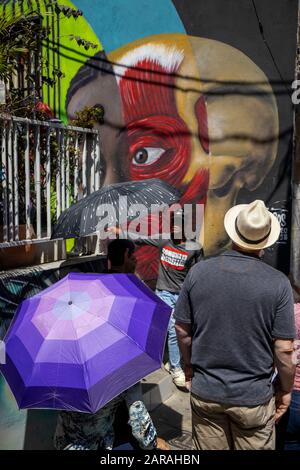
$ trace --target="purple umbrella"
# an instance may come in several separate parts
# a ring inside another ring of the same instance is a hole
[[[161,366],[164,345],[171,309],[134,275],[120,274],[94,274],[72,273],[57,283],[22,303],[5,338],[6,348],[6,364],[0,368],[12,391],[20,408],[41,408],[62,409],[94,413],[112,399],[147,375]]]

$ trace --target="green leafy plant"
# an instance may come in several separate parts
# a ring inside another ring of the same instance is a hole
[[[6,83],[9,81],[17,69],[18,63],[21,55],[26,56],[29,52],[37,49],[40,41],[45,37],[46,31],[41,25],[41,19],[40,15],[33,11],[28,11],[21,14],[13,14],[13,13],[1,15],[0,20],[0,79]]]
[[[69,124],[72,126],[82,127],[89,128],[93,128],[95,124],[103,124],[104,120],[104,109],[102,105],[96,105],[92,107],[86,107],[82,110],[75,113],[75,119],[71,120]]]
[[[50,87],[54,87],[59,79],[64,78],[64,74],[58,66],[52,69],[46,58],[41,55],[41,46],[47,44],[45,40],[51,36],[51,28],[45,26],[46,22],[40,11],[26,10],[21,13],[11,9],[7,9],[4,14],[0,14],[0,80],[6,83],[6,104],[0,106],[0,112],[16,115],[22,117],[37,118],[38,114],[35,108],[36,104],[41,100],[43,83]],[[82,15],[82,11],[62,4],[57,1],[52,1],[45,5],[47,12],[43,14],[55,20],[57,16],[63,16],[67,19],[72,18],[76,19]],[[86,50],[95,49],[97,45],[79,36],[67,35],[70,41],[74,41]],[[20,69],[20,65],[24,73],[25,89],[20,88],[20,85],[16,85],[14,78]],[[35,69],[33,73],[29,64],[35,60]],[[53,47],[57,46],[53,43]]]
[[[93,49],[97,48],[97,45],[91,42],[84,39],[79,36],[70,35],[69,38],[71,41],[74,40],[76,41],[79,46],[82,46],[87,50],[91,48]]]
[[[66,5],[64,5],[57,2],[59,1],[52,1],[52,2],[46,5],[47,6],[54,7],[55,12],[58,14],[63,13],[65,17],[70,18],[68,17],[72,17],[75,19],[83,15],[82,11],[78,9],[74,9]]]

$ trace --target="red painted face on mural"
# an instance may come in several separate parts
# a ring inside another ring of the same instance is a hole
[[[150,178],[159,178],[178,188],[181,192],[180,204],[205,204],[208,189],[209,175],[208,169],[200,168],[196,171],[191,180],[186,183],[185,179],[191,164],[191,156],[192,144],[191,133],[185,121],[180,117],[176,103],[176,78],[183,55],[171,48],[171,54],[153,57],[153,53],[158,51],[142,47],[122,58],[122,67],[115,67],[116,74],[119,86],[128,145],[128,159],[125,163],[129,178],[133,180],[144,180]],[[151,278],[156,270],[156,257],[153,250],[146,246],[137,250],[138,269],[143,278]],[[209,154],[209,149],[207,129],[207,116],[204,96],[198,99],[195,110],[198,122],[198,132],[200,143],[205,152]],[[124,68],[124,62],[129,64]]]
[[[168,58],[165,54],[161,64],[158,58],[151,57],[151,49],[147,48],[149,56],[138,60],[134,54],[128,57],[132,61],[128,67],[116,68],[124,118],[128,142],[128,160],[124,165],[128,167],[129,177],[133,180],[142,180],[152,178],[158,178],[167,182],[181,191],[182,196],[179,204],[205,204],[209,181],[209,170],[204,168],[199,168],[188,183],[184,181],[191,164],[191,154],[192,144],[191,133],[187,125],[180,116],[176,104],[176,77],[182,58],[182,53],[172,54]],[[147,279],[152,278],[157,269],[155,250],[148,247],[140,247],[137,251],[137,267],[142,277]],[[198,133],[200,144],[205,152],[209,154],[209,147],[206,105],[203,95],[197,100],[195,111],[198,122]],[[138,50],[138,56],[143,54],[144,50]]]
[[[266,77],[253,61],[240,51],[224,43],[203,38],[191,37],[181,34],[164,34],[141,39],[112,52],[106,57],[104,53],[100,53],[75,76],[70,86],[67,101],[67,111],[70,118],[80,109],[100,103],[105,109],[104,123],[101,127],[102,155],[101,180],[103,185],[129,180],[144,180],[150,178],[160,178],[181,190],[180,204],[205,203],[204,238],[204,250],[207,255],[223,250],[228,241],[223,222],[225,212],[236,202],[241,187],[251,192],[261,185],[273,164],[276,156],[278,141],[278,113],[273,91]],[[146,246],[137,250],[137,271],[145,279],[155,279],[157,268],[156,249]]]
[[[150,178],[161,178],[182,191],[181,203],[205,203],[208,186],[208,170],[201,169],[194,175],[192,181],[185,185],[184,180],[191,163],[191,136],[188,126],[179,115],[176,107],[175,92],[175,77],[177,70],[176,64],[169,70],[153,60],[146,59],[136,62],[134,68],[128,68],[119,80],[119,84],[128,139],[129,153],[129,172],[131,180],[142,180]],[[197,107],[197,116],[199,124],[199,135],[201,143],[208,154],[207,116],[204,98],[200,96]]]

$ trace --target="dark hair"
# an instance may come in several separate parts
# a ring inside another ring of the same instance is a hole
[[[69,103],[71,99],[78,90],[92,81],[99,75],[110,74],[114,74],[112,65],[107,58],[104,51],[98,52],[92,57],[85,62],[85,63],[78,71],[71,81],[67,93],[65,106],[67,110],[67,108]]]
[[[111,263],[112,266],[121,266],[124,262],[124,257],[127,249],[128,251],[128,255],[130,256],[134,253],[135,247],[134,243],[132,241],[125,239],[116,239],[111,242],[108,246],[108,259]]]

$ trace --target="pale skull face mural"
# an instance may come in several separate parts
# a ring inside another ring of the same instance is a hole
[[[104,104],[106,124],[101,128],[105,164],[103,168],[103,184],[129,179],[136,180],[156,177],[167,181],[182,191],[181,203],[205,203],[204,246],[206,254],[216,253],[226,245],[227,239],[223,226],[224,213],[235,203],[240,189],[245,188],[252,191],[262,184],[276,158],[279,128],[276,101],[271,87],[264,73],[242,52],[226,44],[217,41],[180,34],[161,34],[136,41],[110,53],[107,60],[103,54],[94,59],[92,71],[89,75],[83,70],[71,84],[67,109],[71,117],[76,110],[99,103]],[[148,248],[141,250],[138,259],[139,270],[145,278],[153,277],[153,255]]]

